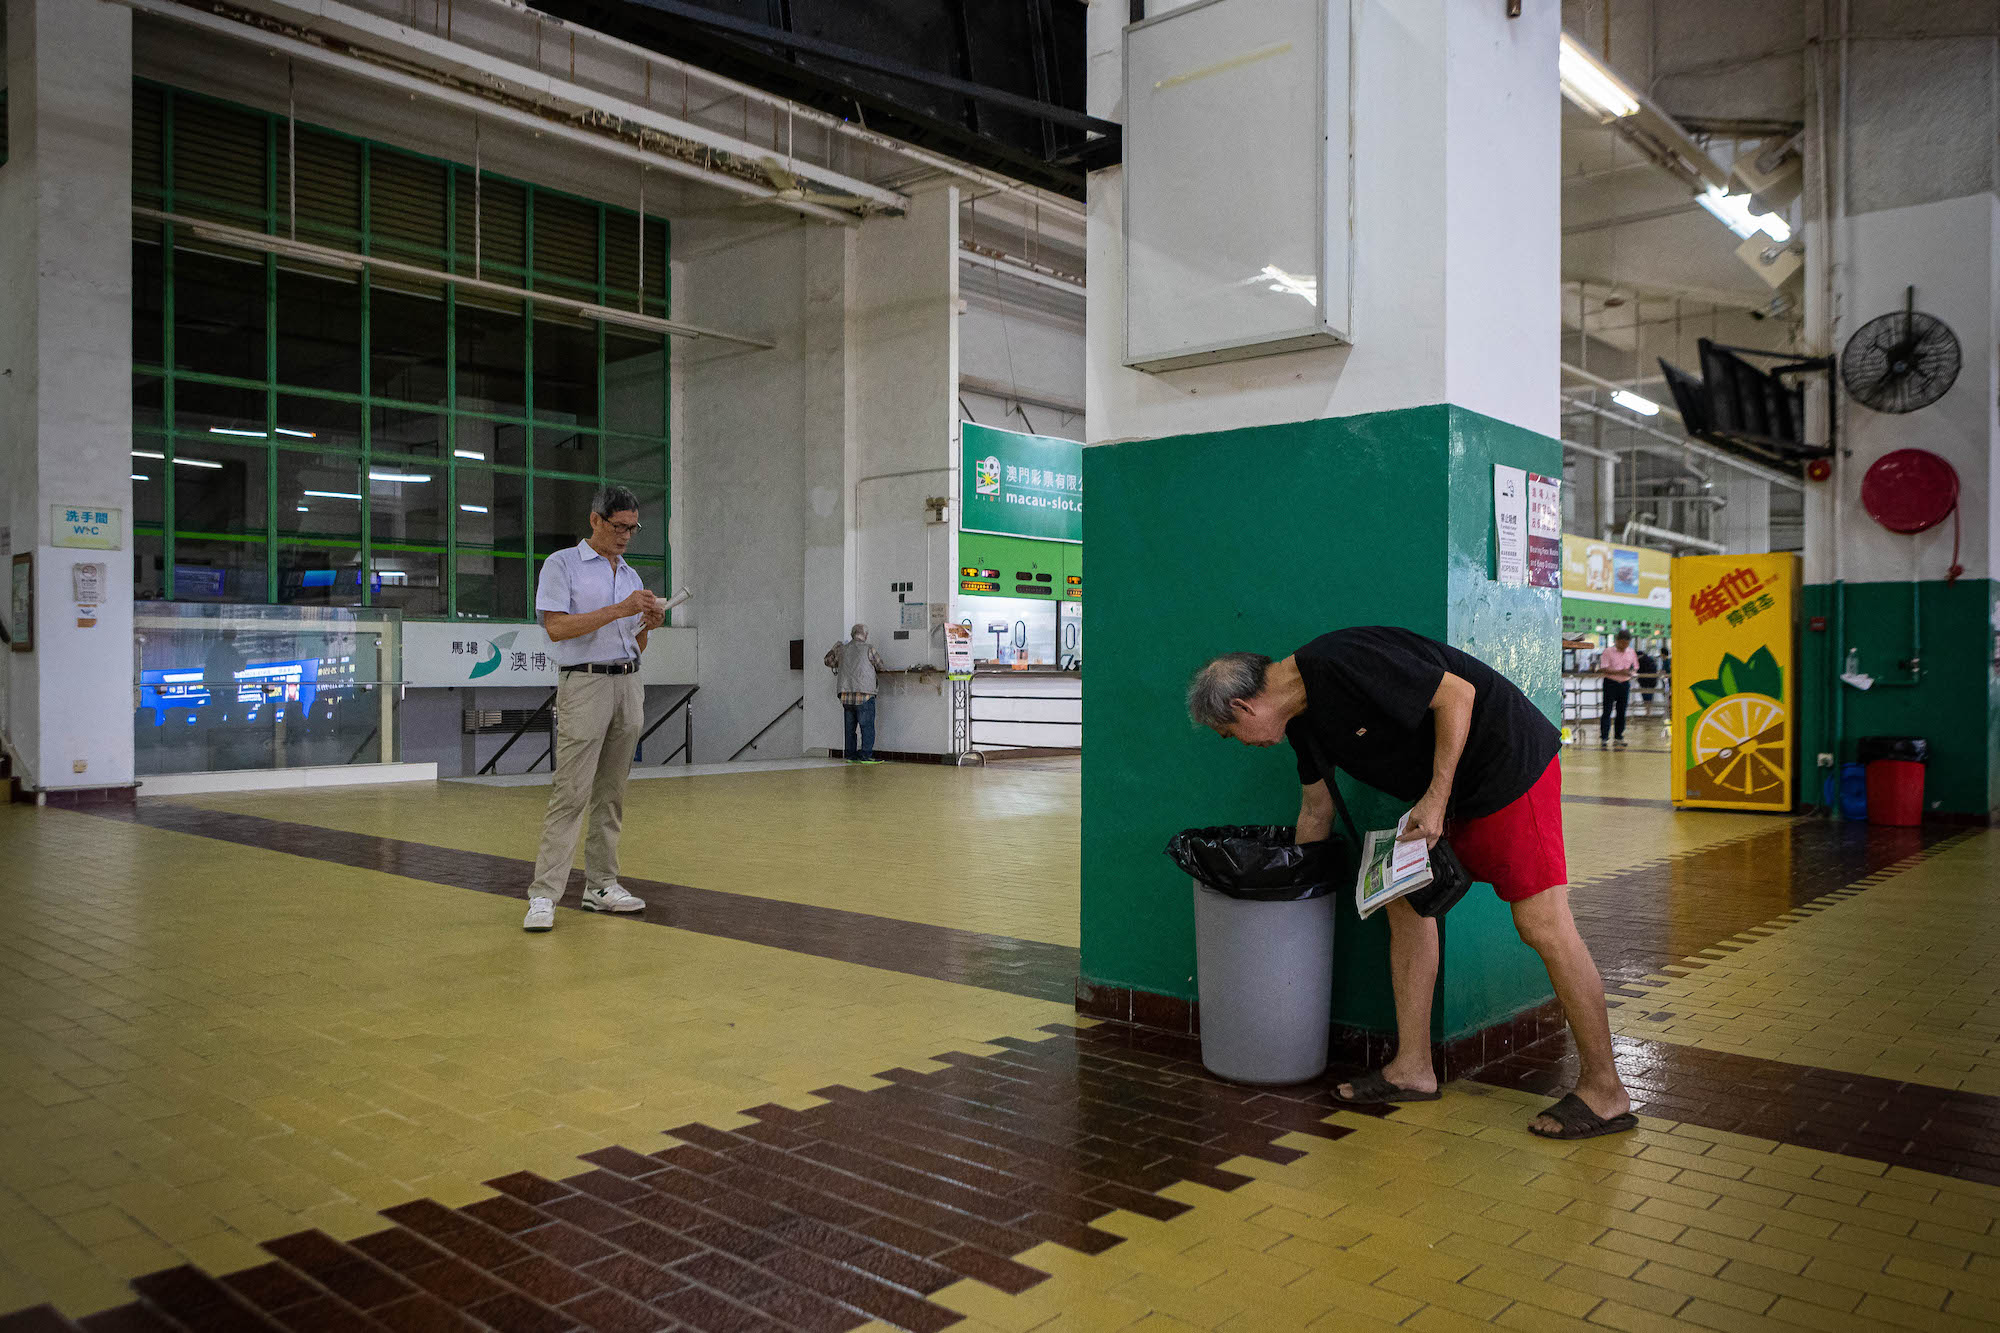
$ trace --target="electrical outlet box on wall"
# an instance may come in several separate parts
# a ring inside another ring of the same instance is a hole
[[[1126,366],[1153,372],[1348,342],[1351,334],[1352,214],[1351,0],[1203,0],[1127,27],[1124,48],[1126,105],[1124,144],[1126,307]]]

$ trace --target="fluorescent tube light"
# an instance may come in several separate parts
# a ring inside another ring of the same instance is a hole
[[[308,489],[301,493],[308,497],[351,500],[358,501],[362,498],[358,493],[347,493]]]
[[[479,461],[484,461],[486,456],[482,453],[477,451],[463,450],[454,450],[455,457]]]
[[[458,507],[464,512],[481,514],[485,514],[489,512],[488,508],[484,506],[469,504],[462,504]]]
[[[428,482],[432,479],[430,474],[412,473],[378,472],[371,471],[368,475],[371,481],[375,481],[395,483],[403,482],[422,483]]]
[[[305,431],[280,427],[275,429],[277,434],[297,438],[304,438],[309,439],[316,438],[316,433],[311,431]]]
[[[164,453],[151,451],[131,450],[131,457],[160,460],[166,459]]]
[[[131,480],[145,482],[151,480],[150,476],[145,474],[131,473]]]
[[[302,513],[309,512],[309,507],[305,505],[296,505],[296,511]]]
[[[1793,233],[1788,223],[1776,213],[1755,214],[1751,213],[1751,198],[1749,194],[1731,195],[1716,187],[1711,187],[1696,197],[1698,203],[1724,224],[1740,238],[1746,239],[1761,231],[1780,244],[1789,242]]]
[[[1604,122],[1636,114],[1641,108],[1635,93],[1591,52],[1566,32],[1560,38],[1559,63],[1559,82],[1563,95],[1585,112]]]
[[[220,470],[224,466],[221,462],[199,459],[177,457],[174,461],[176,465],[215,470]]]
[[[209,433],[221,435],[262,439],[267,438],[267,432],[256,430],[210,427]]]
[[[1629,390],[1619,389],[1612,392],[1611,397],[1615,403],[1637,414],[1650,417],[1659,414],[1660,405]]]

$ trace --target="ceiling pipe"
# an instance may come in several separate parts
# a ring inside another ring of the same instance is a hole
[[[717,330],[545,292],[530,290],[474,277],[249,230],[201,218],[134,205],[131,213],[135,218],[184,229],[198,237],[231,246],[349,272],[375,270],[561,310],[580,317],[676,337],[718,340],[761,350],[771,350],[777,345],[769,340]]]
[[[1647,537],[1659,542],[1717,554],[1728,553],[1725,544],[1679,532],[1650,525],[1634,519],[1624,524],[1622,540],[1627,544],[1631,544],[1635,536]]]
[[[1682,461],[1688,455],[1731,467],[1779,487],[1802,492],[1805,484],[1799,479],[1693,440],[1678,438],[1644,425],[1625,412],[1616,412],[1572,395],[1563,394],[1560,400],[1565,404],[1608,420],[1662,443],[1641,442],[1634,447],[1641,451]]]
[[[1636,384],[1659,382],[1654,380],[1620,382],[1598,375],[1572,363],[1560,362],[1560,369],[1564,373],[1610,391],[1631,391]],[[1672,406],[1664,403],[1659,405],[1661,414],[1682,421],[1681,414]]]

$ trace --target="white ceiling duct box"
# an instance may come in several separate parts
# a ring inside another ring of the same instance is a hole
[[[1347,342],[1351,324],[1351,104],[1349,0],[1205,0],[1132,25],[1125,30],[1125,113],[1126,365],[1153,372]]]

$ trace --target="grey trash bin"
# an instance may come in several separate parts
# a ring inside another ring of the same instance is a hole
[[[1290,827],[1189,829],[1169,843],[1169,855],[1195,879],[1193,891],[1202,1061],[1212,1073],[1235,1082],[1274,1085],[1304,1082],[1321,1075],[1327,1064],[1334,922],[1333,889],[1339,863],[1336,842],[1296,846]]]

